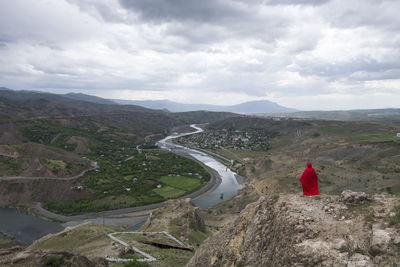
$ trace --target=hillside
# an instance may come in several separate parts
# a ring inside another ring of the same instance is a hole
[[[351,121],[358,121],[375,122],[400,124],[400,109],[372,109],[358,110],[318,111],[302,111],[285,113],[271,114],[257,114],[263,116],[277,116],[295,118],[313,119],[326,120]]]

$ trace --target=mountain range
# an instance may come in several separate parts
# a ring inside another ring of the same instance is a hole
[[[225,106],[202,104],[187,104],[175,102],[167,100],[129,100],[107,99],[95,96],[79,93],[57,94],[35,91],[22,90],[18,91],[0,87],[0,118],[14,116],[22,112],[24,117],[31,117],[32,113],[38,114],[38,111],[43,116],[82,115],[122,112],[129,112],[172,113],[199,111],[204,111],[200,116],[204,116],[206,111],[235,113],[242,114],[251,114],[259,116],[267,116],[330,120],[353,121],[365,121],[389,123],[400,124],[399,116],[400,109],[343,110],[329,111],[301,111],[281,106],[273,102],[267,100],[253,101],[231,106]],[[199,113],[194,112],[190,116],[199,116]],[[208,117],[213,114],[207,114],[206,117]]]
[[[0,87],[0,97],[10,98],[16,100],[33,100],[44,99],[63,103],[72,101],[69,100],[75,100],[100,104],[113,105],[117,104],[122,105],[133,105],[155,110],[167,110],[171,112],[205,111],[226,112],[245,114],[268,113],[282,113],[295,112],[296,110],[279,105],[276,103],[266,100],[255,101],[247,102],[236,105],[226,106],[203,104],[187,104],[175,102],[168,100],[130,100],[108,99],[80,93],[57,94],[35,91],[26,91],[28,90],[16,91],[2,87]]]
[[[287,108],[270,101],[266,100],[255,101],[247,102],[236,105],[226,106],[203,104],[187,104],[175,102],[167,100],[120,100],[114,99],[115,102],[121,104],[129,104],[136,105],[152,109],[165,109],[172,112],[182,112],[199,110],[203,110],[221,112],[229,112],[243,114],[271,113],[293,112],[297,111],[295,109]]]

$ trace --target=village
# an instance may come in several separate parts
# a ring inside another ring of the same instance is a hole
[[[260,129],[233,130],[224,129],[220,130],[209,130],[195,135],[185,136],[178,138],[177,142],[185,146],[193,148],[208,149],[212,150],[222,148],[238,150],[243,150],[266,151],[269,149],[269,139],[274,137],[276,134]]]

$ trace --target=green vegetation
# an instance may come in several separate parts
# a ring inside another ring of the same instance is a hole
[[[163,184],[165,184],[175,188],[185,190],[183,191],[189,192],[199,188],[201,185],[201,180],[196,174],[195,178],[193,178],[185,176],[164,176],[159,179],[159,181]]]
[[[153,191],[159,195],[160,195],[166,199],[180,196],[184,194],[185,192],[185,191],[175,188],[168,186],[160,188],[158,188],[154,189]]]
[[[136,149],[123,147],[118,147],[115,141],[114,146],[114,151],[109,149],[108,154],[99,154],[101,153],[107,153],[102,149],[98,151],[91,149],[100,155],[95,159],[101,167],[97,170],[88,172],[81,180],[84,185],[96,192],[91,198],[87,199],[62,202],[48,202],[45,207],[55,212],[69,215],[87,212],[92,212],[127,207],[144,205],[159,202],[191,192],[202,186],[202,184],[210,179],[208,172],[199,164],[193,161],[159,149],[151,150],[146,150],[139,153]],[[199,175],[185,176],[166,176],[172,173],[186,175],[191,172],[195,172]],[[157,184],[162,184],[163,188],[157,188]]]
[[[40,158],[40,163],[45,167],[55,174],[70,174],[72,173],[66,170],[69,169],[70,169],[71,164],[68,165],[68,164],[61,160],[55,160],[43,158],[41,160]],[[67,168],[67,164],[68,166],[70,168]]]
[[[319,129],[327,133],[333,133],[337,134],[340,133],[344,133],[345,131],[345,130],[341,128],[326,127],[322,127]]]
[[[205,233],[198,230],[191,230],[189,234],[189,243],[198,246],[207,238],[211,235],[209,233]]]
[[[127,267],[145,267],[150,266],[147,262],[143,262],[131,261],[133,262],[124,263],[124,265],[122,266]]]
[[[62,262],[61,261],[58,257],[54,255],[50,255],[46,260],[43,266],[50,267],[57,267],[62,266]]]
[[[12,158],[0,155],[0,176],[16,176],[20,174],[24,169],[23,165],[24,161],[18,158]]]

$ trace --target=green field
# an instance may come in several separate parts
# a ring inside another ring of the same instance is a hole
[[[184,194],[185,193],[193,191],[198,188],[199,188],[202,183],[200,179],[196,178],[192,178],[183,176],[164,176],[159,179],[159,180],[163,186],[162,188],[157,188],[153,190],[156,193],[160,195],[165,198],[171,198],[178,197]]]
[[[180,196],[184,194],[186,192],[184,191],[173,187],[167,186],[165,186],[165,187],[153,189],[154,192],[161,196],[165,198],[171,198]]]
[[[161,182],[170,186],[173,187],[187,191],[190,191],[197,188],[201,184],[201,180],[197,178],[193,178],[184,176],[162,176],[160,180]]]

